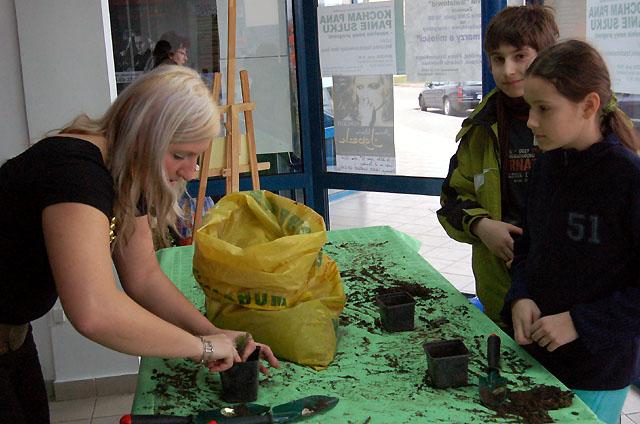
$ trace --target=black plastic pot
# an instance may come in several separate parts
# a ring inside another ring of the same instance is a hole
[[[411,295],[404,291],[398,291],[379,295],[375,298],[380,311],[380,317],[383,328],[387,331],[391,332],[406,331],[410,331],[414,329],[415,301]]]
[[[220,373],[222,388],[222,398],[225,402],[232,403],[243,403],[256,401],[257,397],[259,378],[259,359],[260,347],[257,347],[245,362],[236,363],[229,369]]]
[[[423,346],[427,356],[428,370],[433,386],[437,388],[446,388],[464,386],[468,384],[468,374],[469,352],[464,343],[460,340],[451,340],[437,341],[424,343]]]

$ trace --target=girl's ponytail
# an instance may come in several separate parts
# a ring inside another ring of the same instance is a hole
[[[601,129],[604,134],[613,133],[617,135],[617,136],[625,146],[637,153],[640,153],[640,137],[631,120],[617,105],[617,100],[614,93],[611,98],[607,104],[606,103],[602,110],[602,125]]]

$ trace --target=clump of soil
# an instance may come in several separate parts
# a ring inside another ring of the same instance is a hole
[[[496,412],[496,416],[502,418],[509,418],[515,415],[521,418],[523,423],[529,424],[552,423],[553,419],[548,414],[548,410],[555,410],[571,406],[574,394],[570,391],[563,391],[557,387],[544,385],[540,385],[531,389],[522,391],[509,391],[507,395],[507,399],[503,404],[492,406],[486,406]]]
[[[429,288],[416,283],[405,283],[397,280],[392,282],[397,284],[391,287],[379,287],[375,289],[375,295],[393,293],[401,291],[407,292],[415,298],[419,298],[429,300],[444,298],[446,295],[443,291],[436,288]]]

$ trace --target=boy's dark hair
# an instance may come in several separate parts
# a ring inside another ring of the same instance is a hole
[[[154,63],[154,68],[158,66],[169,58],[169,54],[173,51],[171,45],[168,41],[160,39],[156,44],[153,51]]]
[[[484,42],[484,50],[488,55],[502,44],[508,44],[518,48],[528,46],[539,52],[555,43],[559,36],[559,32],[552,9],[546,6],[538,5],[511,6],[502,10],[491,19],[486,32]]]
[[[550,47],[537,56],[526,72],[525,76],[542,78],[552,84],[560,94],[573,102],[581,102],[590,92],[594,92],[600,97],[602,118],[601,129],[604,135],[614,132],[626,146],[636,152],[640,147],[640,140],[637,133],[633,128],[627,116],[620,109],[616,107],[609,111],[602,110],[612,99],[612,95],[610,75],[604,59],[594,47],[584,41],[576,40],[568,40]]]

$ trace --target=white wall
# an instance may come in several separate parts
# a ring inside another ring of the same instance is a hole
[[[0,104],[0,163],[18,154],[28,147],[28,135],[19,49],[14,0],[0,0],[0,48],[0,89],[2,93],[2,100]],[[40,360],[42,365],[45,380],[53,380],[55,376],[53,364],[52,348],[47,316],[33,323],[35,337],[43,341],[38,343]]]
[[[2,101],[0,101],[0,163],[24,150],[28,145],[28,136],[22,80],[15,11],[14,0],[0,0],[0,89]]]
[[[108,2],[104,0],[15,0],[27,119],[30,141],[35,142],[52,129],[60,128],[78,114],[84,112],[96,117],[103,113],[115,97],[115,79],[108,12]]]
[[[102,115],[116,95],[116,90],[107,0],[0,0],[0,90],[2,100],[0,104],[0,161],[18,153],[26,148],[29,140],[35,142],[50,130],[60,128],[81,111],[94,116]],[[59,307],[54,307],[53,311],[32,324],[46,381],[65,382],[137,373],[139,358],[118,353],[102,347],[80,336],[68,322],[63,320]]]

